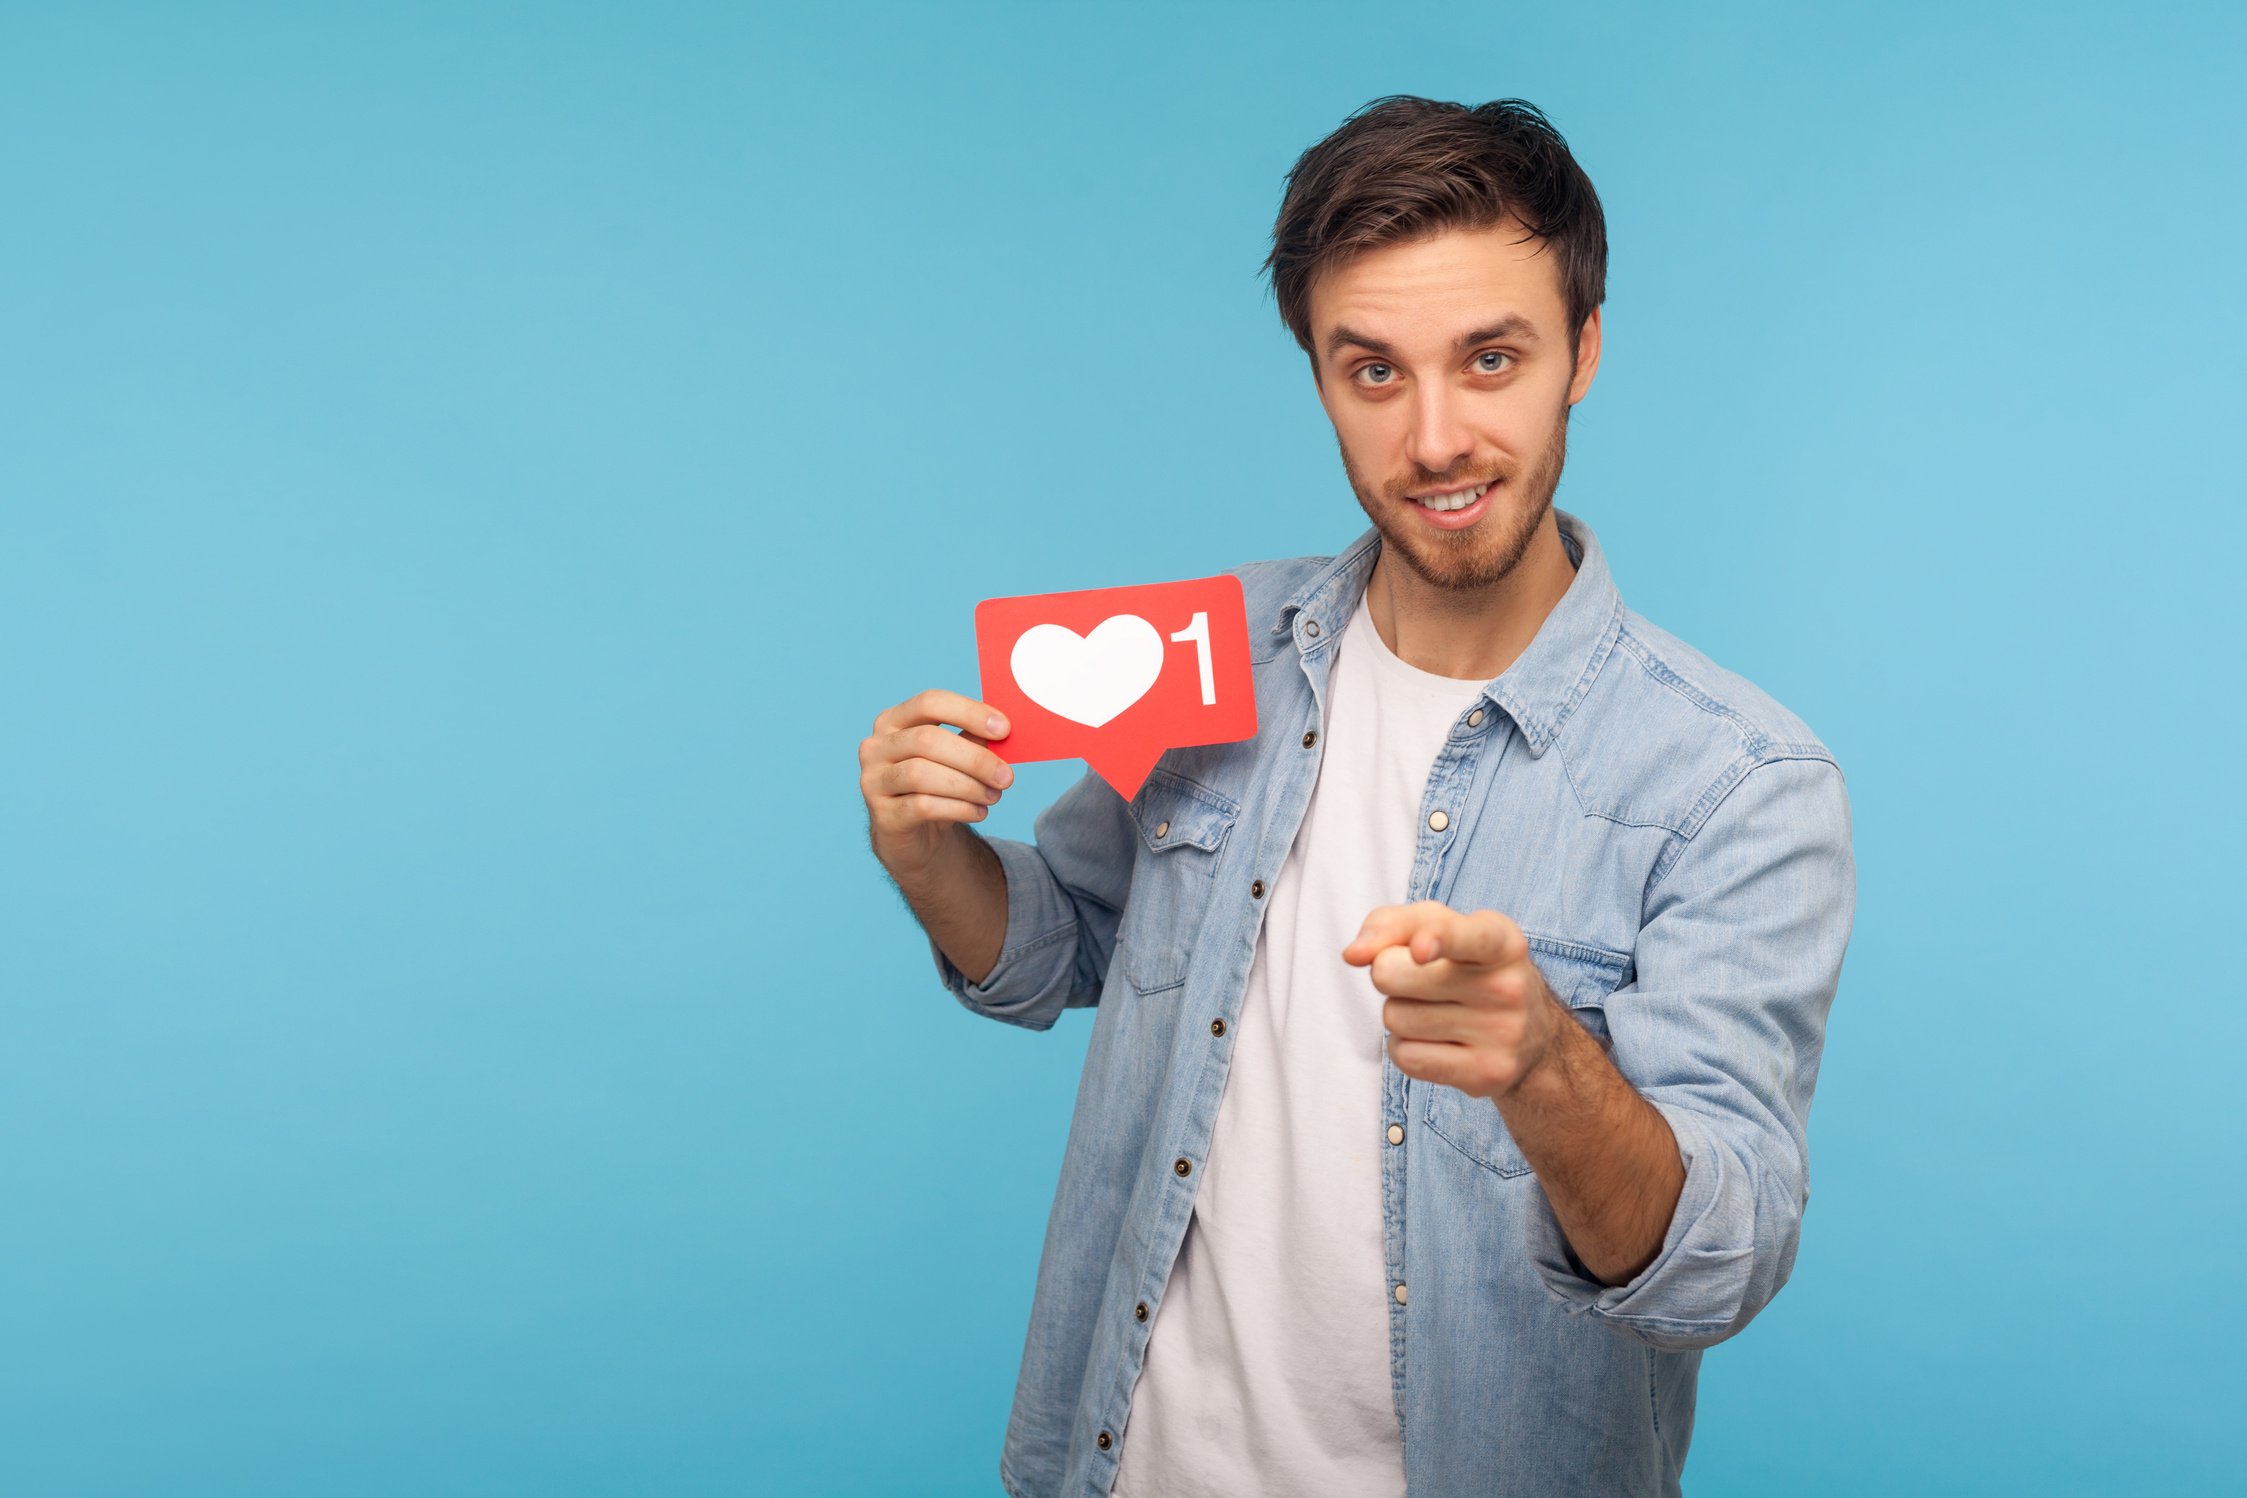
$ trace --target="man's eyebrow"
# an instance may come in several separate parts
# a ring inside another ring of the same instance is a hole
[[[1463,334],[1457,345],[1457,351],[1463,353],[1475,346],[1487,342],[1504,339],[1533,343],[1538,341],[1538,334],[1527,318],[1518,314],[1511,314],[1486,327]]]
[[[1487,326],[1462,334],[1456,343],[1456,351],[1462,353],[1477,345],[1494,340],[1509,338],[1532,343],[1537,341],[1537,334],[1527,319],[1519,314],[1510,314]],[[1391,345],[1344,325],[1338,325],[1327,338],[1326,353],[1330,358],[1347,345],[1354,345],[1386,358],[1395,359],[1398,353]]]

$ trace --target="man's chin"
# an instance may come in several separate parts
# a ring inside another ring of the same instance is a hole
[[[1408,515],[1378,525],[1384,543],[1408,569],[1432,587],[1448,590],[1467,590],[1487,585],[1503,558],[1505,547],[1494,543],[1493,528],[1502,517],[1493,514],[1459,530],[1439,531]]]
[[[1453,530],[1428,525],[1403,509],[1412,501],[1395,501],[1397,508],[1373,516],[1385,546],[1415,575],[1430,586],[1441,590],[1465,592],[1486,589],[1510,575],[1520,565],[1536,527],[1544,519],[1544,506],[1525,526],[1513,512],[1495,507],[1472,524]]]
[[[1504,574],[1494,571],[1494,559],[1467,554],[1464,547],[1445,547],[1458,554],[1429,557],[1416,546],[1407,545],[1400,548],[1401,558],[1411,570],[1430,586],[1447,591],[1473,591],[1486,587]]]

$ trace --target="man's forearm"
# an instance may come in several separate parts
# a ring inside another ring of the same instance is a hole
[[[1543,1000],[1561,1011],[1553,1048],[1514,1087],[1492,1099],[1539,1180],[1566,1239],[1592,1276],[1608,1286],[1626,1283],[1650,1265],[1665,1238],[1685,1180],[1685,1167],[1668,1121],[1619,1073],[1597,1039],[1548,994]]]
[[[1007,927],[1007,883],[999,857],[968,825],[959,822],[928,867],[902,872],[888,871],[918,919],[945,956],[973,983],[981,983],[997,964]]]

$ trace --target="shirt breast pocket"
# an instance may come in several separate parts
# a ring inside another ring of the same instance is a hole
[[[1422,1096],[1420,1116],[1426,1128],[1469,1159],[1502,1177],[1517,1177],[1532,1170],[1492,1099],[1467,1094],[1455,1088],[1415,1079],[1411,1085]],[[1610,1043],[1604,1004],[1621,983],[1629,965],[1630,957],[1581,944],[1528,934],[1532,961],[1572,1016],[1606,1048]]]
[[[1118,957],[1127,980],[1143,994],[1180,986],[1185,981],[1195,939],[1217,894],[1215,871],[1240,810],[1234,801],[1183,776],[1159,768],[1153,771],[1129,807],[1140,840],[1133,880],[1117,935]]]

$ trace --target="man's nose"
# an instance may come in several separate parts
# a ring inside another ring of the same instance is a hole
[[[1423,383],[1416,392],[1407,456],[1428,473],[1443,475],[1471,454],[1475,442],[1452,393],[1439,385]]]

